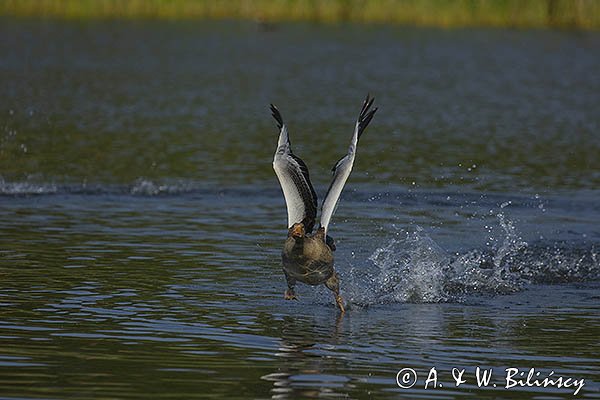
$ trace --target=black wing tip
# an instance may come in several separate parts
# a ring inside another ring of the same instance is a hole
[[[363,103],[359,117],[359,120],[363,119],[366,114],[372,105],[374,101],[375,98],[370,96],[370,94],[368,93]]]
[[[272,116],[277,122],[278,128],[281,129],[282,129],[283,125],[284,125],[282,117],[280,112],[276,106],[272,103],[270,105],[270,111],[271,109]]]
[[[370,96],[370,94],[367,94],[357,121],[359,127],[358,136],[359,139],[360,137],[370,122],[377,111],[379,107],[376,107],[371,110],[370,109],[373,104],[375,98]]]

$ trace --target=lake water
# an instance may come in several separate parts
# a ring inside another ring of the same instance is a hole
[[[507,368],[518,368],[522,381],[533,367],[534,379],[563,377],[585,382],[575,397],[600,399],[600,33],[482,29],[448,30],[353,25],[325,26],[305,24],[266,26],[232,22],[57,22],[2,19],[0,31],[0,399],[265,398],[443,399],[572,398],[577,387],[506,386]],[[327,289],[298,285],[299,301],[283,301],[285,284],[279,253],[287,232],[285,204],[271,164],[278,132],[267,105],[277,103],[289,127],[295,152],[307,162],[320,200],[329,184],[331,165],[345,153],[361,102],[369,91],[380,109],[360,142],[355,167],[329,231],[337,241],[336,261],[349,311],[341,318]],[[478,387],[475,368],[492,370],[491,382]],[[464,383],[456,387],[452,368],[464,369]],[[410,369],[416,371],[418,382],[410,387]],[[434,367],[438,379],[424,386]]]

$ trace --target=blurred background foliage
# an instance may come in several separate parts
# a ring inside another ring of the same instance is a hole
[[[108,0],[0,0],[0,15],[8,16],[80,19],[146,18],[157,19],[249,19],[267,23],[282,21],[310,21],[328,23],[346,22],[381,23],[451,27],[473,26],[520,27],[547,27],[573,29],[600,29],[600,1],[596,0],[321,0]]]

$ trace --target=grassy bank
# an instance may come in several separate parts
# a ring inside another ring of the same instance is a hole
[[[210,19],[247,19],[276,22],[294,20],[334,23],[346,21],[439,26],[449,27],[464,26],[550,27],[592,29],[600,29],[600,0],[320,0],[104,0],[0,0],[0,15],[27,17],[43,17],[77,19],[106,18]]]

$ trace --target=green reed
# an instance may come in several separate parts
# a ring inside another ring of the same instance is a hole
[[[596,0],[321,0],[109,0],[0,0],[0,15],[28,17],[43,17],[77,19],[104,18],[206,19],[249,19],[268,22],[289,21],[312,21],[330,23],[349,21],[371,23],[391,23],[450,27],[467,26],[544,27],[591,29],[600,29],[600,1]]]

